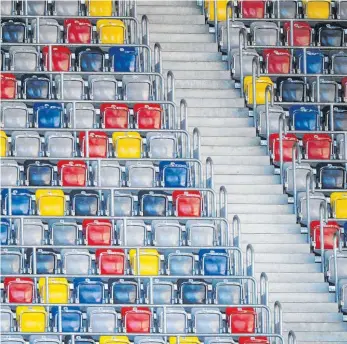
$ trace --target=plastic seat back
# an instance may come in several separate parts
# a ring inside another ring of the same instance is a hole
[[[100,161],[100,169],[97,164],[92,164],[93,176],[94,184],[99,185],[105,187],[107,186],[112,187],[120,187],[122,184],[122,171],[120,166],[117,161]]]
[[[10,203],[9,193],[8,189],[3,189],[1,195],[2,200],[3,204],[3,213],[6,215],[9,211],[10,206],[11,205],[11,210],[11,215],[32,215],[32,194],[28,190],[22,189],[11,189],[11,204]]]
[[[93,30],[91,22],[87,19],[84,19],[64,19],[65,39],[65,43],[78,44],[90,44],[92,39],[92,30]],[[56,1],[60,6],[61,1]],[[64,4],[68,1],[63,1]],[[78,4],[78,1],[75,2]]]
[[[229,265],[230,260],[229,256],[225,250],[210,250],[204,249],[199,251],[199,257],[200,263],[202,267],[202,271],[203,275],[210,275],[221,276],[228,275],[230,270]]]
[[[333,221],[329,221],[323,226],[324,248],[326,250],[332,250],[333,248],[333,241],[335,233],[339,233],[340,229],[340,228],[337,222]],[[312,221],[310,225],[310,231],[312,243],[314,250],[321,250],[322,246],[321,240],[320,225],[320,221]],[[338,235],[338,239],[339,241],[339,237]]]
[[[167,216],[168,212],[168,199],[166,195],[162,193],[156,192],[141,191],[139,194],[140,210],[141,215],[146,216]]]
[[[206,309],[202,308],[192,308],[193,328],[193,333],[204,334],[218,334],[222,332],[223,328],[223,317],[219,309],[207,308]]]
[[[181,246],[182,242],[182,230],[181,226],[178,221],[172,220],[168,221],[164,220],[153,220],[152,223],[152,232],[153,244],[156,246],[169,246],[174,247]]]
[[[45,137],[46,155],[52,158],[72,158],[75,153],[74,142],[74,138],[70,132],[46,132]]]
[[[51,97],[51,83],[49,79],[45,76],[37,76],[33,75],[35,76],[24,76],[23,79],[22,84],[22,88],[23,98],[28,99],[50,99]],[[24,83],[24,88],[23,86]]]
[[[89,75],[88,79],[89,87],[89,99],[96,101],[113,101],[117,99],[118,95],[117,80],[112,76]]]
[[[138,307],[134,308],[130,307],[122,307],[121,311],[124,327],[126,333],[150,333],[152,324],[152,316],[149,308],[143,307]]]
[[[190,253],[183,253],[178,250],[176,251],[168,254],[167,261],[167,273],[168,275],[177,276],[190,276],[194,274],[195,268],[195,262],[194,255]]]
[[[323,23],[321,24],[317,24],[315,31],[317,45],[331,47],[339,47],[343,45],[345,36],[344,30],[339,24],[335,24],[331,25],[329,24]]]
[[[272,74],[289,74],[291,71],[291,56],[288,50],[284,49],[279,49],[275,48],[273,49],[264,49],[263,52],[263,60],[264,58],[267,73]]]
[[[160,305],[165,305],[174,303],[175,298],[174,297],[175,289],[173,284],[170,282],[162,281],[158,280],[154,280],[153,287],[153,292],[152,294],[154,303]],[[149,300],[150,292],[150,286],[151,285],[147,284],[147,297]]]
[[[261,77],[256,80],[256,101],[257,105],[264,105],[265,103],[265,91],[268,86],[272,87],[274,85],[273,84],[272,80],[268,77]],[[246,76],[244,79],[244,85],[243,85],[247,103],[250,105],[254,104],[253,103],[253,80],[252,76]]]
[[[339,85],[337,82],[329,80],[322,80],[321,78],[320,83],[319,92],[317,95],[317,83],[316,81],[312,81],[311,86],[311,98],[313,102],[329,102],[333,103],[339,101]]]
[[[324,72],[324,68],[325,58],[322,52],[316,49],[308,49],[310,50],[306,50],[306,67],[305,65],[304,58],[304,54],[305,54],[304,50],[297,50],[296,52],[296,56],[299,72],[305,74],[323,74]]]
[[[16,99],[17,97],[17,81],[15,75],[6,73],[1,73],[0,78],[0,99]]]
[[[100,304],[104,302],[105,287],[101,279],[95,278],[74,278],[74,287],[76,295],[76,302],[83,304]]]
[[[44,69],[48,71],[57,71],[66,72],[70,71],[71,67],[71,58],[72,58],[70,49],[64,46],[54,46],[51,48],[52,52],[50,54],[50,50],[48,46],[47,46],[42,49],[43,60],[44,64]]]
[[[27,33],[27,29],[25,23],[21,22],[15,22],[11,20],[2,24],[1,28],[2,34],[2,41],[5,43],[24,43],[26,40]],[[4,1],[0,4],[6,3],[10,3],[8,1]]]
[[[160,104],[140,104],[134,104],[134,119],[136,127],[140,129],[161,129],[162,125],[162,110]]]
[[[184,333],[188,333],[188,315],[183,308],[168,308],[167,307],[165,316],[164,314],[163,308],[159,308],[157,311],[158,322],[158,326],[159,332],[166,333],[180,334]],[[163,319],[166,315],[166,321]],[[165,325],[166,322],[166,327]]]
[[[108,220],[102,220],[104,219],[96,220],[98,219],[93,220],[87,219],[89,220],[83,220],[82,225],[82,230],[86,245],[97,246],[111,245],[113,234],[113,228],[111,222]]]
[[[69,302],[69,286],[68,282],[66,278],[59,278],[53,277],[55,278],[48,278],[48,286],[46,286],[46,278],[40,278],[38,283],[39,291],[41,302],[46,303],[52,303],[56,304],[67,303]],[[48,289],[48,298],[46,292]]]
[[[127,161],[126,166],[127,185],[134,188],[149,187],[156,187],[156,172],[154,166],[150,163],[145,163]]]
[[[36,199],[37,209],[38,214],[42,216],[64,216],[65,212],[65,196],[63,190],[53,189],[38,189],[35,195]]]
[[[119,326],[118,321],[118,317],[116,312],[113,308],[107,307],[108,308],[98,307],[87,307],[87,312],[88,332],[111,333],[117,333]]]
[[[215,226],[212,222],[196,220],[188,220],[186,224],[187,239],[188,245],[205,247],[206,246],[214,246],[217,242],[217,232]]]
[[[228,329],[229,333],[255,333],[256,323],[256,312],[253,308],[247,307],[227,307],[225,311],[227,319]]]
[[[242,285],[236,282],[220,281],[219,280],[215,283],[214,288],[214,301],[216,304],[231,305],[237,305],[242,303],[243,291]]]
[[[144,75],[125,75],[122,80],[124,89],[123,90],[123,96],[125,100],[132,101],[146,101],[151,100],[152,92],[152,85],[151,81],[148,76]]]
[[[62,160],[57,163],[58,174],[60,178],[60,184],[65,187],[69,186],[76,187],[81,187],[86,186],[87,182],[87,166],[85,162],[81,161]]]
[[[17,233],[16,238],[17,242],[22,245],[35,246],[39,246],[45,244],[45,228],[41,220],[29,219],[24,219],[23,226],[23,234],[21,229],[21,225],[16,223],[15,228]]]
[[[71,212],[77,216],[98,216],[100,211],[100,198],[98,193],[93,191],[90,192],[86,191],[79,191],[71,193],[72,204],[72,208]]]
[[[309,164],[302,163],[300,164],[296,164],[296,170],[295,168],[296,178],[296,192],[302,192],[306,190],[306,178],[309,173],[313,171],[312,170]],[[288,193],[292,195],[294,191],[294,183],[293,168],[293,164],[290,162],[288,162],[283,165],[284,170],[285,186],[287,193]]]
[[[203,281],[199,280],[185,280],[181,279],[177,281],[178,287],[178,291],[179,295],[180,303],[185,304],[208,304],[208,288],[207,284]]]
[[[189,172],[190,172],[187,163],[183,162],[179,162],[161,161],[159,164],[159,176],[161,183],[163,187],[177,188],[182,187],[189,187],[189,181],[190,177]]]
[[[91,263],[91,257],[88,250],[84,249],[61,249],[62,265],[62,271],[64,274],[79,275],[85,275],[90,274],[92,269]]]
[[[8,186],[16,186],[21,184],[20,177],[20,168],[16,161],[14,160],[9,160],[5,161],[4,160],[0,161],[0,166],[1,184],[3,187]]]
[[[93,131],[88,133],[89,153],[88,155],[87,150],[87,141],[85,132],[80,132],[79,137],[79,141],[81,153],[83,157],[85,156],[93,158],[106,158],[108,154],[108,137],[106,133],[97,131]]]
[[[130,194],[124,194],[116,192],[115,191],[114,202],[114,216],[133,216],[134,212],[134,200],[132,195]],[[108,197],[108,213],[112,213],[111,204],[111,197]]]
[[[120,279],[122,280],[109,280],[109,288],[111,295],[111,302],[115,304],[134,304],[138,303],[138,285],[136,281],[130,280],[126,280]]]
[[[317,106],[306,106],[294,105],[289,108],[289,112],[290,120],[293,130],[314,131],[318,131],[320,128],[320,115],[319,110]]]
[[[84,81],[81,76],[75,75],[63,74],[63,81],[60,75],[56,75],[55,80],[55,91],[57,99],[72,100],[84,100],[86,96],[84,90],[85,86],[84,85]],[[83,126],[87,119],[81,118],[81,122],[79,123],[77,127],[84,128],[93,127],[93,125]],[[82,107],[82,103],[76,103],[76,117],[79,111]],[[90,107],[90,104],[85,104],[84,102],[83,106],[87,108]],[[72,111],[70,103],[69,105],[68,103],[67,108],[70,111]]]
[[[331,69],[333,73],[338,74],[346,74],[347,72],[347,53],[343,51],[338,51],[340,52],[333,52],[330,54],[331,62]]]
[[[104,68],[104,57],[105,59],[103,52],[98,48],[81,48],[80,50],[76,50],[76,52],[77,64],[80,71],[87,72],[102,72]]]
[[[115,154],[116,158],[137,159],[141,158],[142,152],[142,139],[139,133],[135,132],[114,132],[112,135],[112,141],[114,146]]]
[[[13,46],[9,48],[10,62],[10,69],[16,71],[23,71],[28,72],[35,71],[39,70],[39,56],[37,51],[34,47],[26,46]]]
[[[123,275],[125,272],[125,265],[126,259],[124,251],[120,249],[96,249],[96,263],[98,271],[100,275]]]
[[[96,121],[96,111],[93,105],[89,103],[76,103],[75,108],[76,113],[74,114],[73,103],[68,103],[66,107],[66,111],[68,120],[68,127],[73,128],[78,128],[82,129],[89,128],[94,128]]]
[[[7,219],[2,218],[0,221],[0,241],[1,245],[8,245],[11,240],[11,234],[12,230],[10,221]]]
[[[318,180],[319,187],[323,189],[341,189],[345,188],[347,175],[346,174],[346,170],[344,166],[339,164],[329,164],[331,163],[326,164],[322,163],[323,164],[318,164],[316,168],[317,172]]]
[[[2,306],[0,310],[0,318],[1,322],[0,324],[0,328],[2,332],[8,332],[13,331],[13,315],[10,307],[6,306]]]
[[[47,314],[44,307],[40,306],[17,306],[16,311],[16,315],[18,330],[21,332],[45,332],[46,328],[47,320]]]
[[[330,160],[332,153],[332,140],[329,134],[305,134],[303,137],[303,145],[305,148],[305,158],[309,159],[318,160]]]
[[[12,303],[33,303],[35,295],[34,287],[34,283],[31,278],[9,277],[4,278],[4,286],[6,293],[6,298],[7,302]]]
[[[260,22],[254,21],[256,22],[251,23],[250,30],[251,28],[252,37],[252,41],[253,45],[259,45],[274,46],[278,45],[279,41],[279,29],[276,23],[270,22]]]
[[[147,242],[147,230],[146,226],[144,222],[140,220],[130,220],[126,222],[126,228],[124,228],[124,222],[119,220],[118,227],[118,240],[119,244],[127,246],[135,247],[140,246],[146,246]]]
[[[298,15],[298,1],[296,0],[279,0],[281,1],[276,1],[272,2],[272,17],[276,18],[285,19],[292,19],[297,17]]]
[[[33,110],[34,111],[35,125],[39,128],[61,128],[63,123],[63,109],[61,104],[57,103],[34,103]]]
[[[25,128],[29,126],[29,111],[27,107],[24,103],[15,103],[7,102],[2,104],[1,109],[1,126],[9,128]]]
[[[312,37],[311,38],[312,30],[310,24],[306,22],[294,22],[293,27],[293,42],[291,42],[291,27],[290,22],[285,22],[283,25],[283,29],[285,37],[285,40],[288,45],[301,46],[309,46],[311,45]]]
[[[52,311],[53,325],[54,330],[58,330],[61,327],[62,332],[82,332],[83,328],[83,324],[82,313],[78,308],[72,307],[62,307],[61,312],[61,323],[60,323],[58,307],[52,307]]]
[[[99,19],[96,24],[97,34],[98,32],[99,43],[106,44],[124,44],[125,36],[125,26],[122,20],[114,19]]]
[[[154,159],[173,159],[177,157],[177,139],[174,134],[164,133],[155,132],[146,134],[147,145],[148,157]]]
[[[175,207],[175,215],[180,217],[198,217],[202,216],[202,212],[203,204],[201,193],[198,191],[174,191],[172,195],[174,207]]]
[[[105,103],[100,105],[100,110],[102,122],[102,126],[107,129],[113,128],[120,129],[127,129],[129,126],[129,109],[127,105],[123,104],[111,104]]]
[[[52,245],[61,246],[65,246],[74,245],[78,244],[79,238],[79,229],[76,223],[60,221],[61,222],[55,222],[51,225],[50,232],[50,240]]]
[[[55,253],[48,251],[44,251],[39,249],[36,255],[37,273],[40,274],[55,274],[58,266],[58,261],[57,256]],[[33,270],[33,255],[31,255],[31,270]]]
[[[38,39],[39,37],[39,43],[48,44],[55,44],[60,42],[60,37],[61,33],[60,26],[57,20],[51,18],[45,19],[41,18],[39,22],[39,36],[38,38],[37,35],[37,20],[35,19],[32,20],[32,27],[33,43],[38,43]]]
[[[134,72],[138,71],[137,58],[138,60],[138,52],[136,48],[130,47],[111,47],[109,50],[109,54],[111,62],[111,69],[116,72]]]
[[[90,16],[95,17],[106,16],[111,17],[113,12],[113,9],[112,0],[88,0],[86,1],[87,11],[87,15]]]
[[[8,138],[5,132],[4,131],[0,131],[0,157],[6,157],[8,153]]]
[[[129,254],[130,265],[134,275],[159,275],[160,269],[160,255],[156,249],[139,249],[139,258],[136,249],[130,249]],[[139,269],[137,268],[139,264]]]
[[[264,0],[242,0],[239,4],[241,8],[240,10],[242,18],[256,18],[261,19],[265,17],[266,11],[266,1]]]
[[[223,0],[219,1],[217,1],[216,6],[217,12],[217,21],[226,21],[226,10],[227,2],[229,1]],[[208,22],[214,22],[215,18],[215,5],[214,1],[210,0],[206,1],[205,2],[205,9],[207,14],[207,18]],[[231,12],[232,10],[230,8],[230,18],[231,16]]]
[[[331,12],[330,14],[331,8],[331,1],[329,0],[303,0],[304,14],[305,18],[314,19],[329,19]]]
[[[337,15],[338,19],[347,19],[347,1],[345,0],[341,0],[336,4],[337,6]]]
[[[12,150],[13,156],[18,157],[24,157],[28,158],[32,157],[35,158],[40,156],[41,152],[41,139],[38,133],[33,131],[27,132],[29,131],[12,131]]]
[[[279,91],[279,101],[284,102],[298,102],[300,103],[305,102],[306,98],[306,90],[307,86],[305,82],[301,79],[297,78],[278,78],[277,83]]]
[[[285,134],[287,135],[283,135],[283,141],[282,139],[283,147],[283,160],[284,162],[288,162],[292,161],[292,150],[295,143],[298,142],[296,135],[292,134]],[[279,162],[280,160],[280,143],[279,134],[274,133],[270,135],[269,141],[271,153],[273,158],[274,162]]]
[[[339,218],[347,218],[347,194],[343,192],[335,192],[330,195],[330,201],[332,208],[333,216],[338,219]]]

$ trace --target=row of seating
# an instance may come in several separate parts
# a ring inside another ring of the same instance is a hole
[[[177,276],[228,276],[236,274],[234,263],[231,262],[231,253],[223,249],[210,250],[208,249],[202,249],[195,253],[174,249],[162,250],[161,253],[155,248],[141,248],[139,251],[139,260],[137,257],[137,249],[129,249],[129,255],[122,249],[104,249],[96,250],[94,254],[84,247],[76,249],[62,249],[57,253],[48,249],[38,249],[33,256],[32,249],[26,249],[24,254],[20,249],[2,249],[1,254],[1,275],[17,275],[23,273],[51,274],[86,275],[129,275],[156,276],[160,275]]]
[[[42,137],[37,131],[13,131],[11,137],[8,137],[4,131],[0,131],[1,149],[0,156],[3,157],[7,156],[33,158],[37,158],[41,156],[47,156],[53,158],[71,158],[75,156],[88,156],[92,158],[104,158],[114,156],[121,159],[138,159],[145,157],[156,159],[174,159],[181,156],[178,147],[178,135],[173,132],[151,132],[146,134],[144,139],[139,132],[113,132],[111,140],[105,131],[90,131],[88,134],[88,148],[86,141],[86,133],[83,131],[78,134],[78,139],[75,139],[71,132],[59,132],[47,131]],[[86,149],[89,148],[89,155]]]
[[[184,225],[175,220],[154,220],[147,223],[142,220],[128,220],[125,225],[122,220],[118,220],[113,224],[110,220],[102,219],[103,218],[83,220],[81,224],[78,224],[74,221],[68,221],[48,220],[45,225],[41,220],[31,219],[25,219],[22,224],[17,220],[11,221],[3,217],[0,223],[1,233],[1,245],[9,245],[13,244],[17,245],[36,246],[44,245],[61,246],[89,245],[96,246],[124,245],[129,246],[146,246],[150,245],[157,246],[177,247],[182,246],[216,246],[221,244],[222,240],[222,231],[219,225],[210,221],[198,220],[188,220]]]
[[[123,75],[122,80],[121,87],[119,87],[119,83],[114,75],[89,75],[85,80],[79,75],[64,75],[63,80],[61,75],[56,75],[52,78],[44,74],[36,75],[25,74],[19,80],[14,74],[2,73],[0,81],[0,92],[1,99],[50,99],[79,100],[88,99],[96,101],[113,101],[121,99],[131,101],[146,101],[153,100],[153,84],[150,77],[144,74],[130,75]]]
[[[209,281],[201,280],[178,279],[174,282],[157,279],[151,285],[147,279],[140,283],[134,279],[111,279],[104,281],[100,278],[74,278],[69,282],[66,278],[50,277],[47,281],[43,277],[38,279],[38,283],[31,278],[23,277],[4,277],[2,293],[4,302],[10,304],[15,303],[44,303],[59,304],[76,303],[75,309],[84,310],[84,304],[149,304],[151,299],[153,304],[161,305],[180,304],[188,305],[197,304],[207,304],[240,305],[244,300],[244,286],[238,281],[231,279],[213,279]],[[45,295],[48,288],[48,301]],[[103,271],[103,265],[100,270]],[[74,309],[73,305],[70,309]]]

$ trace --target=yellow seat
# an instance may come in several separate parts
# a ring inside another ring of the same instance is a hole
[[[36,200],[38,215],[47,216],[64,216],[65,212],[65,196],[62,190],[54,189],[41,189],[36,191]]]
[[[48,278],[48,301],[46,295],[46,278],[39,278],[39,291],[41,298],[42,302],[47,303],[60,304],[69,302],[69,284],[66,278]]]
[[[217,3],[217,20],[220,21],[225,21],[227,20],[226,15],[226,9],[228,1],[229,0],[218,0]],[[213,22],[215,19],[215,13],[214,0],[209,0],[205,1],[205,8],[209,22]],[[231,8],[230,10],[230,17],[231,19],[232,13]]]
[[[156,249],[139,249],[140,253],[139,262],[140,271],[138,274],[137,263],[137,249],[131,249],[129,253],[130,263],[135,275],[159,275],[160,267],[160,255]]]
[[[306,17],[310,19],[329,19],[330,15],[331,4],[331,0],[303,0],[304,12]]]
[[[47,320],[47,315],[44,307],[40,306],[18,306],[16,309],[16,318],[19,332],[45,332]]]
[[[333,216],[338,219],[346,219],[347,217],[347,192],[335,192],[330,195],[330,201],[333,212]]]
[[[109,44],[124,44],[125,31],[125,27],[124,23],[120,20],[112,19],[102,19],[97,21],[96,25],[100,43]]]
[[[191,337],[180,337],[179,343],[182,344],[201,344],[201,343],[198,338],[198,337],[193,336]],[[177,342],[177,338],[176,336],[174,337],[169,337],[169,344],[176,344]]]
[[[106,16],[112,16],[113,12],[113,7],[112,0],[86,0],[87,11],[89,16],[99,17]]]
[[[136,132],[114,132],[112,136],[113,146],[114,144],[115,153],[116,157],[121,158],[127,158],[132,159],[141,158],[142,148],[142,140],[140,134]]]
[[[273,86],[273,84],[272,80],[268,77],[259,77],[256,81],[256,101],[257,105],[264,105],[265,103],[265,91],[267,86]],[[246,100],[249,105],[253,105],[253,77],[251,76],[246,76],[244,79],[244,91],[246,96]],[[270,102],[270,98],[269,96],[269,100]]]
[[[7,140],[7,136],[5,132],[4,131],[0,131],[0,157],[6,157],[7,155],[7,145],[8,141]]]
[[[130,344],[130,342],[127,336],[100,336],[99,340],[99,344]]]

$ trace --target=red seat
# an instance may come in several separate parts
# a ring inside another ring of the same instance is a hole
[[[100,106],[100,110],[103,126],[103,127],[108,128],[127,129],[129,126],[129,109],[127,105],[123,104],[113,104],[105,103]]]
[[[337,222],[333,221],[328,221],[328,223],[323,227],[324,241],[324,248],[325,250],[329,250],[333,249],[333,245],[334,233],[339,232],[340,228]],[[314,249],[319,250],[321,249],[320,227],[320,221],[312,221],[310,227],[311,238],[312,240]]]
[[[257,0],[259,1],[251,0],[241,0],[240,2],[241,10],[241,14],[243,18],[257,18],[261,19],[265,17],[266,9],[266,1],[264,0]]]
[[[288,162],[292,161],[292,150],[295,143],[298,142],[296,135],[292,134],[285,134],[287,135],[283,135],[283,160],[284,162]],[[270,135],[269,139],[270,145],[270,149],[272,153],[272,157],[275,162],[279,162],[280,160],[280,150],[279,143],[280,145],[279,135],[278,133],[274,133]]]
[[[311,44],[311,37],[312,29],[309,23],[305,22],[294,22],[293,25],[293,44],[291,41],[291,35],[290,30],[291,32],[290,22],[285,22],[283,26],[284,33],[286,41],[288,45],[301,46],[310,46]]]
[[[256,321],[256,312],[253,308],[247,307],[227,307],[225,311],[226,315],[229,333],[255,333]]]
[[[142,129],[161,129],[162,117],[162,110],[160,104],[141,104],[143,103],[134,105],[134,117],[137,128]]]
[[[0,89],[0,99],[15,99],[17,95],[17,81],[15,75],[11,74],[3,73],[1,73],[0,78],[1,78]]]
[[[50,62],[49,60],[50,56],[49,47],[47,46],[42,49],[42,53],[44,65],[45,70],[59,71],[66,72],[70,71],[71,67],[71,59],[72,57],[70,49],[64,46],[53,46],[52,49],[52,66],[50,66]]]
[[[270,74],[289,74],[291,70],[291,55],[289,51],[285,49],[264,49],[263,54],[263,58],[266,68],[266,72]]]
[[[97,249],[95,254],[96,258],[96,262],[98,269],[100,275],[125,275],[125,255],[124,250],[120,249]]]
[[[112,237],[112,225],[111,221],[102,219],[98,220],[89,219],[87,220],[83,220],[82,225],[82,229],[86,244],[94,246],[101,245],[111,245]]]
[[[202,197],[200,191],[174,191],[172,195],[173,204],[175,205],[176,212],[176,216],[185,217],[200,217],[202,208]]]
[[[143,307],[121,307],[121,313],[123,321],[124,327],[126,333],[150,333],[151,325],[151,313],[149,308]]]
[[[88,139],[89,137],[89,157],[94,158],[106,158],[108,154],[108,137],[106,133],[105,132],[95,131],[91,131],[93,132],[89,132]],[[86,145],[85,132],[80,132],[79,137],[79,142],[82,156],[84,157],[86,154]]]
[[[341,82],[342,88],[342,94],[343,102],[347,102],[347,77],[343,78]]]
[[[34,283],[31,278],[11,277],[6,277],[4,280],[4,287],[6,292],[7,298],[8,303],[33,303],[34,295]]]
[[[239,340],[239,344],[270,344],[270,342],[268,338],[266,337],[260,336],[262,337],[240,337]]]
[[[85,162],[81,161],[62,160],[57,163],[58,174],[60,179],[60,184],[63,186],[79,187],[86,186],[87,182],[87,166]]]
[[[327,134],[305,134],[302,139],[305,150],[305,155],[306,159],[322,160],[324,159],[328,160],[331,158],[332,142],[331,137]]]
[[[92,39],[92,25],[90,21],[86,19],[67,19],[64,21],[65,35],[65,43],[80,44],[90,44]]]

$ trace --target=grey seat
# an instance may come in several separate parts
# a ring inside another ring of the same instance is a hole
[[[326,200],[324,194],[316,192],[312,193],[311,191],[310,196],[310,222],[312,221],[319,220],[320,218],[320,212],[319,214],[320,205],[322,201],[326,202]],[[306,198],[307,200],[306,192],[299,192],[297,197],[298,201],[298,213],[300,221],[302,224],[307,225],[308,216]]]
[[[68,16],[78,16],[80,11],[79,6],[79,1],[77,0],[66,0],[62,1],[58,0],[54,0],[54,9],[53,11],[55,15]]]
[[[245,29],[245,26],[243,22],[235,21],[234,22],[230,22],[229,32],[230,42],[230,49],[234,49],[239,47],[239,36],[241,29]],[[227,27],[226,22],[220,22],[218,26],[218,40],[222,52],[227,52]]]
[[[298,4],[297,0],[280,0],[278,1],[274,1],[272,2],[273,8],[273,13],[272,17],[276,18],[287,19],[292,19],[297,17],[298,11]]]
[[[15,186],[20,185],[20,168],[15,160],[0,160],[0,168],[1,184],[3,187],[6,186]]]
[[[153,220],[152,223],[152,232],[153,244],[157,246],[167,246],[176,247],[182,245],[182,228],[178,221],[174,220]]]
[[[62,269],[63,274],[79,275],[86,275],[91,273],[92,267],[92,260],[88,250],[86,249],[61,249]]]
[[[9,128],[24,128],[28,127],[29,117],[29,113],[27,107],[24,103],[4,102],[1,105],[1,126]]]
[[[148,76],[142,75],[125,75],[122,80],[123,84],[123,94],[124,100],[130,100],[142,101],[151,100],[152,88],[152,84]]]
[[[89,91],[89,95],[90,99],[96,101],[100,100],[105,101],[112,101],[117,100],[118,96],[118,92],[117,81],[113,76],[90,75],[88,78]]]
[[[338,19],[347,19],[347,0],[338,0],[340,1],[336,2],[337,9],[337,13]]]
[[[158,337],[153,337],[139,336],[135,336],[134,339],[134,344],[163,344],[167,343],[162,339],[164,338]]]
[[[59,222],[55,222],[51,225],[50,234],[50,242],[52,245],[63,246],[73,245],[77,245],[78,241],[78,237],[79,229],[77,224],[72,222],[67,222],[61,221]]]
[[[161,333],[170,333],[177,334],[188,333],[188,315],[183,308],[179,307],[175,308],[166,308],[166,326],[165,328],[164,315],[164,311],[161,307],[157,310],[158,326],[158,331]]]
[[[252,62],[254,57],[259,57],[258,53],[255,50],[251,49],[246,49],[248,50],[243,50],[242,57],[243,55],[243,75],[245,76],[252,75]],[[241,79],[240,78],[240,54],[239,49],[232,49],[231,52],[231,66],[230,66],[233,74],[233,78],[237,80]]]
[[[74,156],[74,140],[72,134],[68,132],[45,132],[45,152],[48,157],[57,158],[70,158]]]
[[[117,332],[119,327],[117,314],[114,308],[108,307],[87,307],[87,320],[88,332],[96,332],[113,333]]]
[[[252,39],[252,45],[259,45],[274,46],[278,45],[279,37],[279,29],[275,22],[261,22],[255,21],[251,23],[250,27]]]
[[[50,19],[40,19],[39,24],[39,43],[48,44],[60,43],[60,36],[61,32],[59,23],[54,19],[48,18]],[[38,43],[36,35],[37,35],[37,20],[33,18],[32,22],[33,42],[34,43]]]
[[[144,162],[139,162],[127,161],[125,167],[126,165],[126,174],[127,186],[134,188],[151,187],[155,187],[156,177],[156,172],[154,167],[152,163],[148,162],[142,163]]]
[[[217,235],[216,228],[213,222],[209,221],[193,220],[188,220],[186,224],[187,238],[188,245],[205,247],[206,246],[214,246],[217,242]]]
[[[338,280],[347,278],[347,256],[345,252],[341,252],[343,253],[337,253],[337,276]],[[335,282],[336,275],[334,263],[334,259],[333,255],[331,251],[329,251],[325,256],[329,255],[328,259],[326,259],[326,272],[328,279],[329,282],[334,284]]]
[[[83,100],[84,98],[84,81],[82,77],[78,75],[66,75],[65,73],[63,81],[63,98],[62,96],[61,83],[62,85],[61,76],[56,74],[55,81],[56,93],[57,99],[72,100]],[[76,107],[77,109],[77,105],[76,103]]]
[[[45,238],[45,228],[43,223],[41,220],[33,219],[24,219],[23,226],[23,234],[20,225],[20,221],[16,221],[15,224],[17,235],[17,243],[21,245],[35,246],[39,246],[44,244]]]
[[[122,187],[122,172],[121,167],[117,161],[100,161],[100,171],[98,171],[98,163],[92,163],[92,168],[94,179],[94,183],[100,186],[105,187]]]
[[[13,7],[14,2],[11,0],[9,1],[1,1],[0,4],[0,12],[2,15],[3,16],[9,16],[13,14],[14,5]]]
[[[269,106],[269,122],[268,124],[269,128],[269,132],[270,134],[279,132],[279,119],[282,114],[285,114],[285,112],[281,106],[273,105],[275,106]],[[257,108],[258,128],[259,134],[263,137],[267,136],[266,135],[266,112],[265,105],[259,105]],[[288,122],[287,118],[286,117],[286,122]]]
[[[339,297],[340,302],[341,310],[343,313],[346,313],[347,309],[347,279],[343,278],[339,280],[339,284],[338,291],[340,294],[340,299]]]
[[[221,313],[219,309],[207,308],[192,308],[191,312],[192,316],[192,322],[193,332],[199,334],[215,334],[222,333],[223,327],[223,318]]]
[[[304,192],[306,189],[306,177],[309,172],[313,172],[309,164],[296,164],[296,191],[299,192]],[[284,174],[285,186],[286,190],[289,194],[293,194],[294,190],[294,185],[293,172],[292,163],[289,162],[284,164]]]
[[[24,339],[21,335],[17,335],[13,334],[14,335],[2,335],[0,341],[3,344],[24,344],[26,343]]]
[[[3,249],[1,252],[0,267],[1,265],[1,273],[2,275],[6,275],[21,274],[23,269],[23,257],[21,253],[17,250],[11,250]]]
[[[114,216],[133,216],[134,200],[131,194],[116,192],[114,194]],[[111,194],[109,193],[106,197],[106,214],[112,214],[111,207]]]
[[[40,156],[41,152],[41,140],[40,136],[37,132],[33,131],[14,131],[11,137],[12,143],[12,150],[13,156],[18,157],[24,157],[28,158],[31,157],[35,158]]]
[[[347,74],[347,52],[342,50],[340,51],[333,51],[328,55],[330,55],[331,63],[331,69],[334,74]],[[347,1],[346,3],[346,12],[347,10]]]
[[[222,337],[205,337],[205,339],[204,344],[235,344],[235,343],[232,338]]]
[[[59,340],[59,336],[53,335],[31,335],[29,338],[29,344],[59,344],[62,342]]]
[[[338,159],[342,160],[345,159],[346,159],[345,154],[346,154],[345,149],[345,139],[344,135],[340,134],[337,134],[336,137],[336,141],[337,149]]]
[[[153,282],[153,304],[163,305],[167,304],[171,304],[175,303],[175,298],[174,296],[175,288],[172,282],[156,279]],[[146,298],[148,303],[150,303],[150,295],[151,291],[149,282],[146,283],[145,291],[146,289]]]
[[[314,102],[338,102],[338,96],[339,86],[337,82],[330,80],[325,80],[321,79],[320,82],[319,95],[319,99],[318,101],[317,94],[317,81],[312,81],[311,84],[311,101]]]
[[[0,326],[1,332],[9,332],[13,330],[13,315],[9,306],[6,306],[2,305],[2,306],[0,309]]]
[[[24,0],[23,3],[24,14],[29,15],[35,16],[36,15],[42,16],[46,14],[47,4],[48,3],[44,0]]]
[[[176,158],[177,154],[177,140],[174,134],[166,133],[161,133],[148,133],[146,136],[146,140],[148,153],[148,157],[154,159],[171,159]]]
[[[35,47],[27,46],[13,46],[9,48],[10,64],[10,69],[14,71],[26,71],[24,72],[33,71],[37,71],[39,68],[39,55]]]
[[[134,247],[139,246],[146,246],[147,242],[147,230],[144,221],[140,220],[129,220],[126,224],[126,228],[124,228],[124,221],[117,221],[117,225],[119,237],[118,236],[119,245],[130,246]],[[126,231],[126,236],[125,234]]]
[[[71,128],[78,128],[83,129],[94,128],[96,123],[96,114],[95,109],[93,105],[89,103],[76,103],[75,108],[76,113],[74,117],[73,108],[73,103],[68,103],[66,107],[66,111],[68,120],[68,126]]]
[[[242,303],[242,296],[243,294],[242,289],[243,291],[241,284],[234,282],[233,282],[217,280],[214,282],[213,289],[213,302],[217,304],[232,305],[238,305]]]
[[[168,275],[177,276],[189,276],[194,275],[195,269],[195,262],[194,255],[190,253],[184,253],[179,251],[175,251],[177,252],[169,253],[167,260],[167,273]]]

